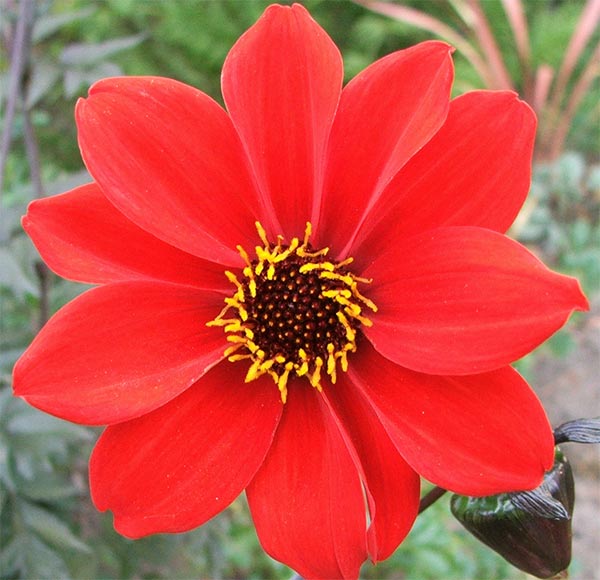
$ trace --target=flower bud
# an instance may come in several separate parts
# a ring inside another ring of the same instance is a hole
[[[451,499],[451,509],[453,514],[466,529],[516,567],[539,578],[550,578],[567,569],[571,559],[571,517],[574,505],[574,481],[570,465],[560,449],[556,448],[554,466],[546,473],[542,485],[534,490],[526,492],[507,493],[483,497],[472,497],[453,495]]]

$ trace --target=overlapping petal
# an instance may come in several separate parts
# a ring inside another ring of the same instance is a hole
[[[90,461],[91,495],[98,510],[113,510],[115,528],[125,536],[136,538],[152,533],[186,531],[200,525],[225,508],[242,492],[262,462],[272,441],[283,407],[270,379],[263,378],[244,386],[244,369],[236,366],[220,364],[209,372],[195,385],[166,405],[140,418],[107,428],[97,443]]]
[[[69,279],[87,283],[106,283],[133,280],[152,279],[195,286],[204,289],[225,291],[229,289],[222,267],[182,251],[162,241],[141,229],[121,214],[105,197],[97,185],[93,183],[76,188],[64,194],[36,200],[29,205],[27,214],[23,219],[23,226],[46,263],[57,274]]]
[[[89,424],[109,424],[124,421],[147,413],[166,403],[191,385],[222,358],[226,343],[223,333],[218,329],[206,327],[205,323],[217,314],[222,304],[222,295],[179,285],[141,281],[110,284],[87,291],[64,307],[50,319],[14,367],[14,392],[41,410],[71,421]]]
[[[467,495],[486,495],[509,491],[530,489],[540,484],[544,473],[553,463],[554,446],[552,431],[540,402],[524,380],[510,366],[483,374],[460,377],[439,377],[417,373],[403,368],[383,358],[369,344],[364,344],[354,357],[360,359],[348,370],[349,380],[371,403],[398,449],[409,464],[424,477],[443,488]]]
[[[358,470],[362,476],[368,500],[371,521],[367,536],[369,556],[374,563],[390,556],[409,532],[417,515],[419,504],[420,479],[416,472],[410,467],[398,452],[370,404],[353,384],[346,374],[340,374],[335,386],[327,386],[323,392],[324,397],[341,423],[342,432],[348,440],[347,445],[355,451]]]
[[[532,156],[535,138],[536,121],[534,112],[512,92],[473,91],[451,101],[447,119],[435,136],[418,152],[408,162],[389,184],[365,221],[351,251],[359,263],[380,252],[394,240],[440,226],[480,226],[504,233],[512,223],[526,198],[530,185]]]
[[[302,234],[306,221],[310,220],[313,210],[320,203],[326,145],[341,91],[343,72],[341,55],[332,40],[300,4],[289,7],[271,5],[256,24],[241,37],[231,50],[224,65],[222,76],[223,95],[229,112],[252,163],[258,185],[266,199],[270,199],[277,214],[278,224],[273,224],[272,235],[283,234],[289,239]]]
[[[300,574],[309,578],[357,578],[361,563],[366,559],[366,519],[363,495],[357,470],[334,421],[317,391],[303,382],[294,380],[274,442],[262,466],[247,489],[248,502],[261,544],[270,555],[292,567]]]
[[[451,48],[443,42],[424,42],[411,48],[394,53],[377,61],[358,75],[344,88],[331,135],[327,171],[321,217],[318,223],[318,245],[332,246],[337,254],[348,247],[362,221],[389,182],[411,157],[429,141],[445,120],[449,104],[449,96],[453,75]]]
[[[170,79],[151,77],[129,77],[102,80],[92,86],[87,99],[78,101],[76,112],[79,142],[86,166],[109,200],[137,225],[161,239],[191,254],[227,265],[241,265],[241,260],[235,249],[236,242],[252,247],[256,238],[254,220],[263,218],[260,201],[253,185],[242,146],[227,114],[216,102],[200,91]]]
[[[374,279],[368,295],[380,309],[372,316],[373,326],[364,328],[364,332],[379,352],[394,362],[417,371],[435,374],[471,374],[495,369],[509,364],[532,350],[563,325],[573,310],[587,310],[588,305],[576,279],[561,275],[548,269],[523,246],[496,232],[473,227],[450,227],[432,230],[393,244],[365,270],[364,276]]]

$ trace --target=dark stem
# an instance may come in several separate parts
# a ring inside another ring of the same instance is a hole
[[[30,178],[34,189],[34,198],[41,198],[45,196],[44,186],[42,181],[40,157],[38,144],[32,119],[31,111],[24,102],[23,105],[24,139],[28,162]],[[38,280],[39,290],[39,328],[43,327],[49,318],[50,314],[50,307],[49,294],[51,279],[51,273],[49,269],[43,261],[39,260],[35,262],[35,269]]]
[[[445,494],[447,490],[436,486],[423,497],[420,501],[418,513],[420,514],[432,505]]]
[[[38,279],[39,289],[39,328],[43,327],[50,317],[50,305],[49,294],[51,278],[51,273],[46,264],[41,261],[37,261],[34,265],[36,274]]]
[[[45,195],[41,174],[41,168],[38,145],[33,124],[30,110],[24,107],[23,111],[24,129],[24,139],[28,161],[30,178],[33,186],[35,198],[43,198]]]
[[[42,181],[39,149],[32,120],[31,112],[26,106],[26,81],[31,51],[31,35],[35,18],[35,0],[21,0],[19,4],[19,12],[11,48],[11,61],[9,77],[9,86],[4,129],[0,146],[0,190],[1,192],[6,164],[12,140],[12,130],[19,103],[22,109],[24,132],[24,140],[29,169],[29,174],[34,190],[34,198],[44,197],[44,189]],[[34,265],[38,280],[40,301],[39,306],[39,323],[40,329],[47,321],[50,314],[49,293],[51,274],[47,266],[41,261],[37,261]]]
[[[28,63],[35,4],[34,0],[22,0],[19,4],[19,13],[16,25],[10,58],[10,66],[6,107],[4,118],[4,127],[0,143],[0,195],[3,190],[4,173],[12,139],[13,125],[18,101],[22,96],[22,82]]]

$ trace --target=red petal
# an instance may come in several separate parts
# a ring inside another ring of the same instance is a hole
[[[367,534],[369,554],[374,563],[390,556],[409,532],[417,515],[419,504],[420,482],[419,476],[401,457],[369,403],[355,386],[345,372],[338,377],[336,385],[325,388],[323,394],[336,416],[341,420],[349,445],[355,449],[360,470],[364,478],[364,483],[369,501],[371,523]]]
[[[107,428],[97,443],[90,461],[90,481],[93,500],[99,510],[113,510],[115,530],[128,537],[137,538],[151,533],[187,531],[202,524],[229,505],[245,488],[261,464],[271,444],[282,410],[279,393],[269,378],[244,385],[245,366],[224,362],[210,371],[195,385],[166,405],[140,418]]]
[[[206,323],[219,313],[222,297],[193,288],[156,282],[131,282],[106,285],[87,291],[64,307],[50,319],[17,363],[14,372],[14,391],[35,407],[70,421],[92,424],[108,424],[127,420],[147,413],[169,401],[196,381],[221,358],[226,346],[224,335],[220,329],[206,327]]]
[[[67,193],[34,201],[29,205],[27,214],[23,219],[23,225],[46,263],[58,274],[66,278],[87,283],[105,283],[141,279],[153,279],[195,286],[203,289],[230,290],[221,266],[195,257],[167,244],[136,226],[108,202],[97,185],[92,183],[77,188]]]
[[[379,352],[394,362],[417,371],[435,374],[471,374],[500,368],[530,352],[564,324],[572,311],[588,309],[588,305],[576,279],[550,271],[523,246],[498,233],[480,228],[456,227],[432,230],[390,246],[365,272],[364,276],[374,279],[368,294],[380,310],[372,316],[373,326],[363,330]]]
[[[465,495],[486,495],[534,488],[540,483],[544,473],[553,463],[554,447],[552,431],[542,406],[533,392],[516,371],[508,367],[484,374],[461,377],[443,377],[420,374],[403,368],[383,358],[366,341],[357,353],[348,373],[352,382],[370,401],[397,447],[409,464],[424,477],[443,488]]]
[[[437,41],[423,43],[380,59],[356,77],[344,89],[331,136],[323,212],[319,228],[323,238],[318,245],[334,245],[337,254],[352,240],[361,223],[388,183],[403,166],[438,130],[446,118],[453,73],[450,46]]]
[[[219,105],[200,91],[170,79],[129,77],[100,81],[91,87],[89,99],[78,101],[76,113],[80,147],[86,166],[109,200],[137,225],[168,243],[192,254],[223,264],[240,265],[241,259],[235,249],[236,243],[252,247],[257,239],[254,224],[259,206],[257,195],[251,182],[241,144],[227,115]]]
[[[303,576],[313,578],[357,578],[360,566],[366,558],[365,531],[366,524],[364,500],[358,473],[333,418],[317,392],[303,382],[297,381],[292,384],[281,422],[272,447],[256,476],[247,489],[248,500],[261,544],[270,555],[290,566]]]
[[[386,188],[379,202],[366,220],[356,242],[356,248],[364,238],[369,254],[378,253],[389,243],[389,239],[409,235],[440,226],[473,225],[505,232],[516,217],[529,191],[531,175],[531,161],[535,137],[536,121],[534,112],[513,93],[477,91],[463,95],[451,102],[446,122],[434,137],[411,159]],[[357,248],[352,254],[361,253]]]
[[[313,211],[320,203],[326,145],[341,90],[343,71],[340,53],[325,31],[313,20],[303,6],[297,4],[291,7],[269,6],[260,20],[242,36],[230,51],[223,68],[222,81],[223,94],[231,117],[244,143],[248,155],[252,162],[258,184],[265,197],[271,199],[280,223],[275,234],[283,234],[288,237],[301,236]]]

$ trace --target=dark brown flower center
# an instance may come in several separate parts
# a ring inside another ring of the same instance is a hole
[[[256,247],[256,258],[251,260],[242,247],[237,248],[247,264],[240,277],[230,272],[225,273],[237,289],[233,296],[225,299],[226,307],[208,326],[223,326],[231,345],[224,353],[231,362],[248,359],[251,363],[245,381],[250,381],[268,373],[280,388],[282,401],[286,401],[288,375],[306,376],[312,386],[320,390],[322,373],[326,374],[335,384],[338,362],[343,372],[348,368],[347,354],[355,351],[357,331],[361,324],[370,325],[371,321],[363,315],[365,307],[376,312],[376,306],[360,293],[357,286],[371,281],[353,275],[348,268],[352,258],[337,263],[327,260],[328,248],[314,251],[309,242],[311,227],[307,224],[303,243],[296,237],[286,246],[280,236],[275,245],[269,243],[263,228],[257,222],[257,229],[264,245]]]

